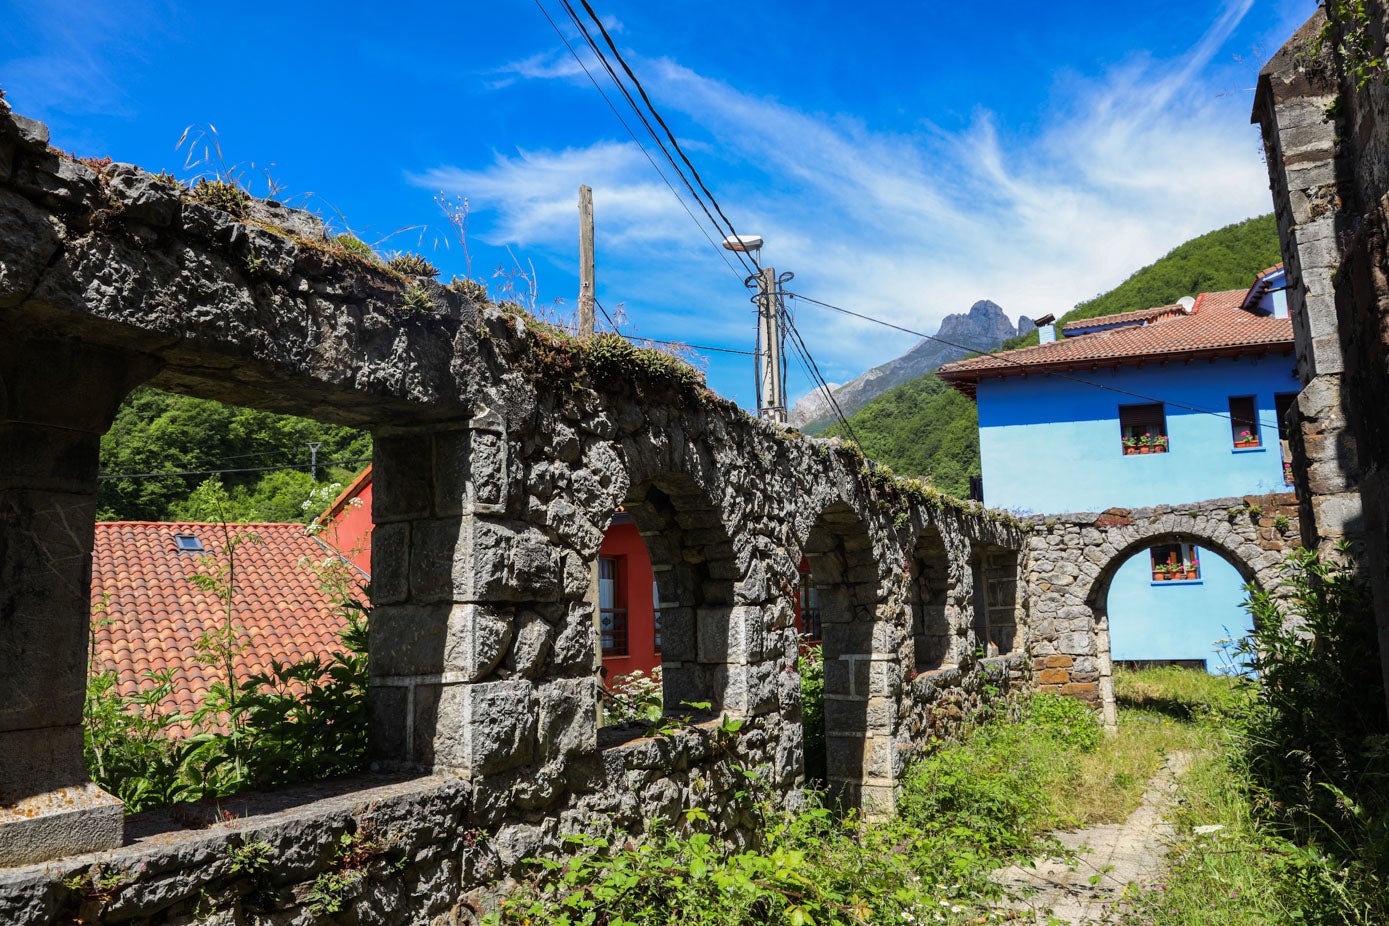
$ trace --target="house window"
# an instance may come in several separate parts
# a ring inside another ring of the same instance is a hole
[[[803,560],[800,572],[800,581],[796,604],[797,617],[800,633],[813,641],[820,641],[822,633],[821,613],[817,590],[810,574],[808,564]]]
[[[1155,545],[1150,552],[1153,581],[1188,581],[1200,579],[1199,549],[1191,544],[1181,543]]]
[[[1254,396],[1231,396],[1229,400],[1229,411],[1233,445],[1237,448],[1257,447],[1261,444],[1256,400]]]
[[[628,638],[627,613],[621,592],[620,577],[622,571],[620,557],[604,557],[599,557],[599,602],[601,647],[603,656],[626,656],[628,652]]]
[[[654,635],[654,650],[658,655],[661,651],[662,637],[662,621],[660,591],[657,581],[653,578],[652,587],[653,617]]]
[[[1168,451],[1168,438],[1163,403],[1119,406],[1122,446],[1124,455],[1163,453]]]

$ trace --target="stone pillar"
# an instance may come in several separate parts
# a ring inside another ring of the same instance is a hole
[[[476,778],[596,748],[596,643],[593,638],[591,606],[584,601],[590,580],[587,564],[567,555],[536,527],[507,517],[527,509],[527,498],[512,499],[514,466],[501,420],[487,413],[470,420],[425,432],[377,434],[374,458],[370,712],[372,757],[379,767],[428,770]],[[554,655],[542,666],[540,640],[554,640]]]
[[[88,665],[91,560],[94,534],[99,440],[128,390],[156,371],[153,361],[0,324],[0,866],[19,865],[118,846],[124,837],[122,803],[92,783],[84,766],[82,720]]]
[[[1359,541],[1363,534],[1357,449],[1344,402],[1345,364],[1338,320],[1334,277],[1342,254],[1337,235],[1346,204],[1338,172],[1337,84],[1326,75],[1310,72],[1304,54],[1319,33],[1325,16],[1320,9],[1266,66],[1260,76],[1252,117],[1261,127],[1288,285],[1287,299],[1294,330],[1298,371],[1303,387],[1296,404],[1290,433],[1295,479],[1303,491],[1301,520],[1304,545],[1329,554],[1338,540]]]
[[[864,607],[854,608],[836,599],[850,597],[848,587],[820,588],[825,682],[824,695],[828,789],[870,817],[890,815],[896,808],[896,790],[907,756],[897,748],[896,735],[906,681],[900,658],[906,643],[906,629],[876,614],[863,615]]]

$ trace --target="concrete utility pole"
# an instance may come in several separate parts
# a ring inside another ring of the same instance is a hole
[[[758,330],[757,373],[759,417],[785,425],[787,417],[783,352],[784,342],[779,284],[792,277],[788,272],[780,282],[774,269],[770,267],[762,267],[758,273],[747,277],[744,284],[752,288],[756,279],[758,314]],[[765,242],[759,235],[732,235],[724,238],[723,247],[729,251],[757,254]]]
[[[578,301],[579,315],[579,334],[581,338],[590,338],[594,334],[595,324],[594,310],[595,306],[594,216],[593,211],[592,188],[586,185],[580,185],[579,191],[580,239],[580,289]]]
[[[778,291],[776,270],[771,267],[763,267],[759,276],[759,314],[760,338],[763,348],[759,357],[760,363],[761,403],[758,416],[785,425],[787,416],[785,389],[783,371],[783,334],[781,322],[781,304]]]
[[[316,483],[317,479],[317,457],[321,442],[308,442],[308,446],[311,456],[311,481]]]

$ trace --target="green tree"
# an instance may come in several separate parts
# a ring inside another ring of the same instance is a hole
[[[1112,290],[1080,303],[1058,319],[1057,326],[1084,319],[1172,304],[1182,297],[1200,293],[1251,287],[1257,273],[1282,260],[1275,218],[1271,213],[1220,228],[1183,243],[1155,262],[1138,270]],[[1001,350],[1038,344],[1038,335],[1034,332],[1004,342]]]
[[[359,430],[141,387],[126,400],[101,443],[101,473],[113,475],[201,471],[191,476],[103,479],[97,494],[100,520],[167,520],[192,518],[190,496],[210,470],[262,468],[293,465],[302,467],[309,462],[309,442],[319,442],[319,461],[366,459],[371,454],[371,436]],[[300,507],[314,486],[307,469],[223,473],[229,521],[300,521],[319,513]],[[348,482],[358,466],[332,468],[319,467],[320,482]]]

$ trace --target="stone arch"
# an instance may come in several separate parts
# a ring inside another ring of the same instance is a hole
[[[883,619],[882,568],[876,557],[868,525],[848,503],[838,499],[825,507],[812,522],[800,547],[819,595],[822,655],[824,660],[824,755],[828,792],[843,804],[870,812],[890,810],[894,804],[897,765],[893,741],[897,708],[895,700],[904,680],[898,659],[903,635]]]
[[[632,482],[620,507],[632,519],[646,546],[655,578],[655,608],[661,619],[661,653],[664,705],[667,713],[690,713],[684,703],[710,702],[712,712],[744,712],[748,706],[738,692],[732,692],[730,665],[747,658],[734,620],[755,620],[747,608],[734,608],[738,573],[733,544],[717,506],[696,479],[686,473],[666,473]]]
[[[1199,545],[1232,565],[1243,579],[1264,590],[1275,591],[1282,583],[1280,545],[1261,538],[1259,522],[1244,509],[1215,508],[1212,502],[1180,511],[1141,512],[1111,511],[1090,524],[1048,522],[1048,531],[1032,538],[1030,559],[1031,633],[1029,648],[1040,689],[1056,691],[1089,701],[1101,707],[1105,724],[1116,725],[1110,633],[1106,601],[1111,582],[1121,566],[1135,554],[1156,544],[1181,542]]]
[[[908,593],[914,654],[914,668],[919,673],[958,665],[965,644],[962,638],[964,630],[953,590],[959,586],[960,578],[952,568],[951,557],[940,532],[934,525],[927,525],[917,537],[909,559],[910,583]]]

